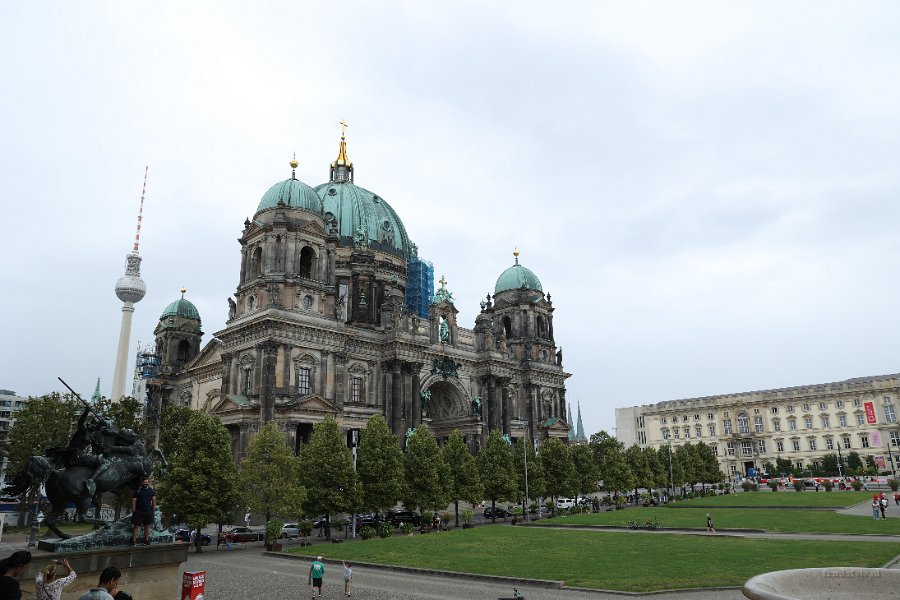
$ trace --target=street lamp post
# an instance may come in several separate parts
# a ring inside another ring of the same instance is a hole
[[[674,497],[674,480],[673,475],[672,456],[672,452],[671,441],[669,441],[668,444],[669,473],[670,477],[669,479],[670,487],[670,499]]]
[[[842,482],[844,480],[843,469],[843,461],[841,449],[841,445],[842,441],[840,439],[837,446],[839,459],[838,464],[839,476]]]
[[[891,449],[891,441],[889,438],[887,447],[888,447],[889,458],[891,463],[891,469],[892,477],[896,477],[896,472],[895,465]]]

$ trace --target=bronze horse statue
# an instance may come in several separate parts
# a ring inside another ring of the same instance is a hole
[[[76,504],[75,521],[102,522],[98,515],[91,519],[84,516],[93,500],[99,508],[101,495],[106,492],[117,492],[125,485],[136,487],[141,479],[150,475],[157,460],[161,465],[161,472],[165,472],[168,466],[162,451],[157,448],[146,454],[142,442],[135,442],[133,456],[115,456],[108,459],[108,466],[100,472],[92,486],[86,486],[85,482],[92,479],[96,470],[93,466],[77,464],[60,469],[54,467],[45,456],[33,456],[22,471],[17,475],[12,484],[3,490],[5,494],[18,495],[23,494],[34,485],[43,482],[47,498],[52,507],[44,521],[48,528],[61,538],[66,539],[70,536],[56,528],[56,523],[64,512],[69,501]]]

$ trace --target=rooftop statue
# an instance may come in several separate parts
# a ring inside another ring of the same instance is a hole
[[[101,416],[73,390],[69,388],[85,406],[74,432],[67,446],[47,449],[44,456],[33,456],[9,486],[4,488],[3,493],[17,496],[26,492],[35,485],[44,484],[47,497],[52,507],[44,521],[48,528],[62,539],[70,537],[54,526],[69,502],[74,502],[76,509],[75,521],[95,522],[101,520],[85,518],[85,514],[93,499],[98,507],[103,492],[115,492],[126,484],[136,487],[139,480],[150,475],[156,462],[161,463],[161,472],[165,473],[168,465],[161,450],[155,448],[148,452],[143,443],[131,429],[120,430],[112,420]]]

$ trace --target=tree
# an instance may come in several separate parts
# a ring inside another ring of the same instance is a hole
[[[593,454],[589,446],[580,444],[571,447],[570,452],[574,467],[576,492],[581,495],[585,495],[596,492],[598,488],[598,482],[600,477],[599,470],[594,459]]]
[[[327,516],[326,538],[330,540],[330,515],[341,512],[350,512],[359,507],[360,499],[360,488],[358,478],[353,466],[352,455],[345,443],[333,416],[328,415],[319,423],[314,426],[311,442],[300,449],[301,481],[307,489],[307,496],[303,506],[305,511],[310,514]]]
[[[77,402],[69,395],[63,396],[56,392],[39,397],[30,397],[23,407],[15,411],[16,422],[10,430],[7,443],[2,447],[3,458],[8,460],[7,470],[11,475],[20,472],[35,455],[43,456],[47,448],[67,446],[73,427],[73,422],[81,404]],[[21,496],[19,507],[19,522],[24,523],[25,511],[36,501],[38,488],[36,485],[32,491]]]
[[[164,455],[168,456],[176,451],[178,442],[183,429],[195,411],[188,407],[171,404],[167,404],[161,411],[159,431],[159,448],[163,451]]]
[[[478,453],[476,458],[481,480],[484,486],[484,494],[486,499],[490,500],[495,510],[497,501],[514,499],[517,494],[516,484],[517,480],[509,447],[503,438],[499,430],[492,430],[485,444]],[[496,511],[494,511],[493,521],[496,521]]]
[[[523,514],[527,514],[527,504],[529,497],[538,498],[544,496],[546,489],[546,477],[540,457],[535,452],[531,440],[518,440],[513,449],[513,462],[516,475],[517,495],[522,501]],[[526,479],[525,474],[526,454],[527,452],[527,477],[528,489],[526,495]]]
[[[160,506],[193,529],[200,529],[208,523],[223,523],[228,521],[241,500],[238,470],[233,461],[230,434],[218,419],[201,412],[194,412],[184,427],[171,461],[169,473],[158,483],[157,490]],[[198,535],[197,542],[197,552],[202,551]]]
[[[718,460],[712,447],[701,441],[694,448],[695,457],[698,465],[698,473],[700,480],[704,485],[704,491],[706,483],[718,483],[723,479],[723,475],[720,470]]]
[[[357,461],[357,471],[361,486],[361,506],[362,510],[379,511],[390,509],[403,497],[404,469],[403,455],[398,444],[397,438],[389,429],[383,416],[377,413],[370,418],[361,433]]]
[[[645,454],[637,444],[634,444],[626,449],[624,455],[633,476],[633,483],[635,495],[637,498],[638,487],[642,487],[648,489],[652,487],[652,471],[648,462]]]
[[[444,482],[448,477],[441,451],[434,436],[425,424],[416,428],[414,433],[408,438],[404,464],[405,472],[404,506],[408,508],[417,508],[421,510],[438,510],[446,508],[449,501],[448,494]]]
[[[660,447],[658,451],[658,459],[663,464],[666,471],[667,480],[671,488],[671,492],[674,497],[675,491],[675,486],[684,483],[685,479],[683,469],[681,465],[675,458],[675,454],[672,450],[671,446],[666,445]]]
[[[683,445],[676,448],[674,457],[681,467],[684,476],[683,483],[690,484],[692,491],[694,486],[700,479],[700,475],[701,469],[695,451],[694,445],[688,442]]]
[[[855,473],[859,473],[862,468],[863,468],[863,464],[860,455],[854,451],[850,451],[847,456],[847,464],[849,469],[853,469]]]
[[[442,453],[446,471],[446,491],[450,501],[454,503],[455,525],[459,527],[459,501],[464,500],[473,505],[482,499],[484,489],[481,483],[477,466],[474,457],[470,454],[462,433],[457,429],[451,433],[444,446]]]
[[[822,456],[821,460],[822,470],[825,475],[835,475],[839,474],[838,465],[838,457],[836,453],[830,453]]]
[[[274,421],[270,421],[250,441],[245,458],[240,462],[240,480],[247,504],[251,510],[265,515],[266,524],[270,521],[273,515],[281,515],[296,518],[301,516],[302,506],[306,491],[300,482],[300,467],[299,460],[286,445],[286,437],[278,428]]]
[[[665,487],[668,481],[668,466],[667,457],[664,463],[661,452],[651,446],[644,449],[645,459],[650,468],[652,475],[652,487],[655,489]]]
[[[772,462],[767,460],[763,465],[763,472],[771,476],[776,474],[777,468]]]
[[[605,455],[603,467],[601,467],[601,475],[603,479],[606,490],[616,496],[619,491],[633,489],[635,485],[635,479],[627,462],[624,453],[617,448],[609,450]]]
[[[779,457],[776,460],[776,466],[777,474],[784,476],[789,475],[792,471],[792,465],[789,459]]]
[[[558,438],[552,437],[542,443],[540,451],[541,462],[545,472],[546,492],[551,498],[566,497],[574,495],[577,485],[574,463],[568,447]]]

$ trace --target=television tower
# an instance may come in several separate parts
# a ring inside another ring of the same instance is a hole
[[[115,402],[119,401],[123,395],[125,384],[132,318],[134,311],[134,304],[142,299],[146,292],[146,285],[140,277],[140,270],[141,258],[139,254],[139,245],[142,215],[146,187],[148,167],[145,167],[145,174],[140,203],[135,239],[132,252],[126,255],[126,266],[125,275],[118,280],[115,287],[115,292],[118,298],[123,302],[122,317],[113,381],[111,401]]]

